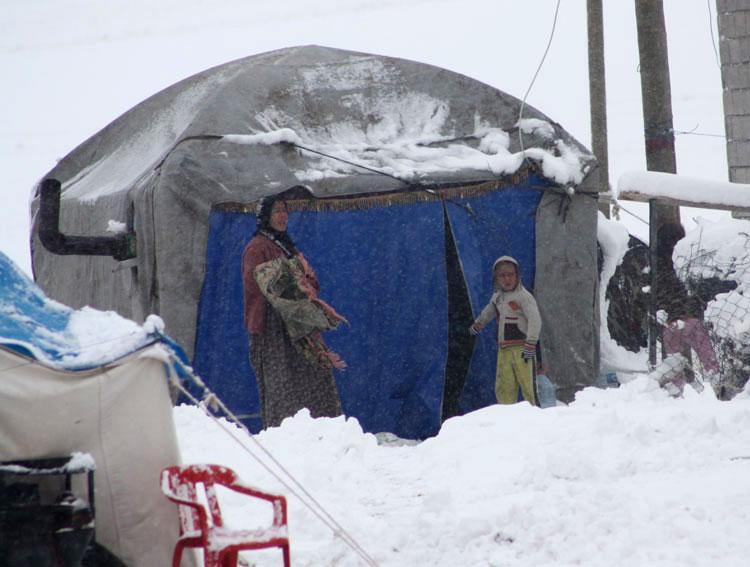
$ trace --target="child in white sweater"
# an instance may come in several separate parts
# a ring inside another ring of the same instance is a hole
[[[517,402],[519,386],[525,400],[534,405],[539,405],[536,393],[536,345],[541,329],[541,319],[536,301],[531,293],[521,285],[519,263],[511,256],[502,256],[493,264],[493,284],[495,290],[489,302],[471,326],[470,333],[477,334],[495,317],[498,322],[498,353],[495,390],[497,401],[501,404],[510,404]]]

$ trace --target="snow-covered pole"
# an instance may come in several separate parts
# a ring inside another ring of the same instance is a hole
[[[662,0],[635,0],[643,113],[646,162],[648,171],[676,173],[676,163],[670,78],[664,13]],[[662,203],[651,202],[658,212],[657,224],[680,223],[679,207]]]

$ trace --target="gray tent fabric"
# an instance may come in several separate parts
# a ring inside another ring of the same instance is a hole
[[[599,320],[594,316],[599,306],[598,280],[591,277],[590,269],[597,267],[597,243],[591,240],[591,231],[596,230],[598,210],[596,200],[588,197],[570,199],[563,194],[549,192],[543,197],[537,212],[536,232],[537,248],[535,296],[544,322],[541,339],[543,347],[543,363],[548,375],[555,379],[558,399],[567,402],[573,401],[576,390],[592,385],[592,369],[599,369]],[[578,189],[584,192],[588,186],[594,187],[599,170],[595,170]],[[549,243],[551,250],[543,251],[545,243]]]
[[[138,235],[138,257],[121,263],[106,257],[56,256],[43,249],[36,233],[38,197],[33,198],[32,260],[36,281],[51,297],[74,307],[89,305],[141,321],[151,312],[162,316],[169,332],[192,357],[196,333],[197,307],[204,275],[209,212],[218,204],[248,204],[296,185],[306,185],[315,198],[352,196],[402,190],[411,186],[434,187],[502,179],[531,163],[558,186],[577,187],[579,192],[566,196],[568,215],[564,221],[556,206],[541,207],[537,219],[537,295],[548,301],[545,316],[550,377],[566,391],[592,383],[597,370],[596,247],[596,202],[580,192],[593,186],[586,177],[595,169],[594,156],[552,120],[529,105],[524,106],[524,123],[519,123],[521,101],[490,86],[454,72],[413,61],[315,46],[302,46],[256,55],[215,67],[181,81],[142,102],[75,149],[44,176],[57,178],[63,183],[60,228],[65,234],[102,235],[110,219],[123,222]],[[329,154],[389,174],[384,176],[313,152]],[[592,321],[583,332],[570,321]]]

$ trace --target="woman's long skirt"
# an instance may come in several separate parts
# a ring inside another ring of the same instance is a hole
[[[265,333],[251,335],[250,340],[250,358],[256,377],[261,403],[261,414],[264,428],[278,426],[285,417],[294,416],[301,408],[308,408],[312,417],[334,417],[342,414],[341,405],[332,369],[322,367],[311,363],[293,346],[279,314],[272,307],[266,306]]]

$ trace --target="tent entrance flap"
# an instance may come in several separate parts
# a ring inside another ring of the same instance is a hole
[[[470,366],[474,345],[475,337],[467,331],[474,320],[468,289],[445,203],[443,207],[444,219],[446,270],[449,309],[448,322],[448,353],[445,371],[445,390],[442,417],[443,421],[451,417],[462,414],[460,400]]]
[[[405,438],[423,438],[436,434],[440,427],[448,336],[447,326],[448,312],[443,215],[441,202],[417,202],[351,210],[291,211],[288,230],[317,273],[321,286],[321,296],[350,321],[350,325],[326,334],[328,345],[348,362],[348,370],[335,374],[345,414],[357,418],[366,432],[388,431]],[[242,251],[255,230],[255,215],[214,210],[210,216],[205,276],[199,308],[194,365],[207,384],[235,412],[246,417],[245,422],[254,431],[261,429],[256,379],[248,360],[248,338],[244,327],[241,270]]]
[[[221,398],[230,410],[241,419],[250,430],[256,432],[261,429],[260,403],[249,361],[248,336],[244,326],[243,295],[241,268],[242,254],[250,236],[255,232],[255,216],[249,214],[214,211],[209,216],[209,234],[207,242],[205,275],[199,305],[193,365],[197,374],[202,377],[208,387]]]

